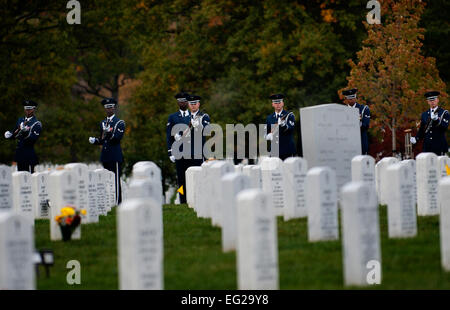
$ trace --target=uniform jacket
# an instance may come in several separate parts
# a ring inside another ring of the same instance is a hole
[[[121,147],[120,142],[124,134],[125,130],[125,122],[114,115],[111,121],[108,122],[108,118],[105,118],[100,124],[100,138],[96,140],[95,144],[99,144],[102,145],[102,149],[101,154],[100,161],[104,163],[107,162],[116,162],[123,163],[123,156]],[[109,128],[112,128],[112,130],[105,134],[104,132]]]
[[[423,152],[433,152],[439,155],[445,154],[448,150],[448,146],[445,135],[449,124],[450,115],[448,111],[438,107],[436,111],[438,118],[437,120],[431,120],[431,110],[422,113],[421,118],[421,122],[420,126],[419,131],[416,137],[417,140],[423,139]]]
[[[369,145],[368,138],[368,134],[367,132],[369,128],[370,120],[370,110],[368,106],[359,104],[360,103],[355,103],[357,109],[358,108],[360,116],[360,124],[361,138],[362,150],[362,154],[367,154],[368,152]]]
[[[189,110],[185,111],[188,112],[187,116],[183,117],[180,110],[170,115],[169,116],[168,121],[166,127],[166,140],[168,152],[168,154],[169,158],[172,154],[172,144],[173,144],[175,140],[174,135],[172,135],[172,128],[177,124],[182,124],[189,125],[191,118],[191,114]],[[183,131],[179,131],[178,134],[183,135]],[[180,147],[180,151],[182,151],[182,147]]]
[[[29,131],[22,131],[18,134],[10,138],[11,139],[17,138],[17,146],[15,154],[15,161],[23,164],[30,165],[34,165],[38,164],[38,158],[36,154],[34,149],[34,145],[38,139],[40,135],[42,128],[41,122],[37,120],[34,115],[29,121],[25,123],[25,117],[19,118],[14,129],[10,132],[14,133],[18,130],[20,130],[20,125],[24,122],[23,126],[29,126]]]
[[[205,155],[204,153],[203,155],[203,148],[206,142],[206,138],[203,134],[203,132],[204,128],[210,124],[211,122],[210,118],[208,114],[204,112],[199,110],[195,116],[199,121],[199,126],[195,128],[191,126],[190,136],[191,134],[190,140],[187,142],[190,142],[191,146],[191,158],[194,159],[204,159]],[[195,142],[197,137],[198,137],[201,136],[202,138],[201,149],[197,150],[197,153],[195,149],[196,145]],[[194,115],[191,115],[191,119],[194,119]]]
[[[286,116],[286,124],[285,126],[279,126],[278,130],[279,138],[279,156],[286,155],[296,154],[296,149],[295,144],[293,139],[293,135],[295,128],[295,118],[294,114],[289,112],[283,109],[280,114],[282,119],[285,116]],[[274,125],[278,123],[278,120],[275,112],[267,116],[266,123],[266,135],[271,132]],[[271,143],[276,143],[275,136]],[[289,116],[286,115],[289,114]]]

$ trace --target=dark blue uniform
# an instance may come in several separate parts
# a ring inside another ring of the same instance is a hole
[[[293,113],[282,110],[280,113],[280,118],[285,117],[286,123],[283,127],[281,124],[277,130],[279,137],[279,153],[278,157],[283,160],[289,157],[295,156],[296,152],[295,144],[293,139],[293,135],[295,128],[295,117]],[[278,119],[275,112],[267,116],[266,123],[266,135],[272,131],[273,126],[278,123]],[[274,137],[271,144],[277,143],[277,139]],[[272,150],[271,146],[271,154],[276,155]],[[287,116],[285,115],[290,114]]]
[[[419,131],[416,137],[417,140],[423,139],[423,152],[432,152],[438,155],[444,155],[448,150],[448,145],[446,139],[446,131],[449,125],[450,113],[438,106],[435,112],[438,116],[438,120],[431,120],[431,110],[422,113],[421,118],[421,122],[420,126]]]
[[[172,156],[172,145],[175,141],[174,134],[172,137],[172,128],[177,124],[184,124],[188,126],[190,122],[191,118],[191,114],[188,110],[181,112],[180,110],[177,112],[169,115],[168,121],[166,127],[166,140],[168,151],[168,157]],[[184,191],[184,195],[180,195],[180,203],[186,203],[186,197],[185,172],[190,165],[191,161],[190,159],[180,158],[175,161],[176,166],[178,186],[180,187],[183,186]],[[183,135],[183,131],[179,131],[178,133],[181,137]],[[183,150],[181,145],[180,150],[181,151]],[[185,115],[183,117],[182,113]]]
[[[121,195],[121,191],[120,176],[122,171],[123,155],[120,143],[125,131],[125,122],[114,115],[112,119],[105,118],[100,124],[100,138],[96,138],[94,144],[102,145],[102,149],[100,159],[105,169],[106,169],[115,173],[116,201],[118,205],[122,200]]]
[[[211,121],[209,115],[199,110],[195,116],[191,114],[191,119],[197,119],[200,125],[196,127],[191,127],[191,133],[190,131],[191,139],[187,142],[191,144],[191,166],[200,166],[206,158],[203,152],[203,148],[206,142],[206,138],[203,134],[204,128],[209,125]],[[196,139],[201,136],[202,142],[198,145],[202,147],[200,149],[196,149],[197,145],[196,144]]]
[[[38,164],[38,158],[36,154],[34,149],[34,145],[38,139],[40,135],[42,129],[42,125],[40,121],[38,121],[36,117],[33,116],[27,120],[23,117],[19,118],[14,129],[11,133],[17,133],[8,139],[17,139],[17,145],[15,155],[15,160],[17,163],[18,171],[27,171],[31,173],[35,172],[34,171],[34,167]],[[26,128],[20,131],[21,123],[23,127],[28,127],[28,131]]]
[[[355,108],[359,108],[360,120],[361,144],[362,148],[362,154],[367,156],[369,147],[368,136],[368,132],[370,121],[370,110],[368,106],[359,104],[360,103],[355,103]]]

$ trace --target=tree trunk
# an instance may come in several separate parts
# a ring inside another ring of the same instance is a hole
[[[392,124],[391,128],[392,132],[392,148],[393,156],[395,155],[394,152],[397,152],[396,147],[396,127],[395,118],[392,119]]]

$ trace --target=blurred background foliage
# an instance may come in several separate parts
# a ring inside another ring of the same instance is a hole
[[[98,134],[98,127],[105,114],[100,104],[102,97],[112,96],[119,100],[119,116],[128,124],[122,145],[125,155],[125,171],[129,173],[131,166],[138,160],[152,160],[160,166],[166,182],[174,182],[174,165],[168,160],[165,142],[165,128],[168,115],[178,109],[173,95],[181,89],[203,96],[201,109],[210,114],[212,121],[221,125],[228,123],[264,123],[266,117],[272,110],[268,96],[276,91],[287,94],[286,109],[294,111],[297,121],[300,107],[339,101],[338,90],[348,85],[347,77],[350,73],[349,58],[357,63],[357,52],[362,49],[367,33],[363,23],[368,12],[367,1],[348,0],[260,1],[203,0],[191,1],[133,0],[125,1],[111,0],[81,1],[81,25],[69,25],[66,21],[66,1],[0,0],[0,70],[0,133],[10,129],[22,112],[21,100],[29,98],[39,102],[37,117],[43,122],[43,131],[36,148],[41,162],[61,163],[98,160],[100,150],[88,143],[89,136]],[[428,1],[420,22],[425,31],[422,50],[423,56],[436,58],[436,65],[445,84],[449,78],[449,21],[446,15],[450,10],[450,3],[445,0]],[[0,138],[0,162],[10,164],[14,153],[14,144]]]

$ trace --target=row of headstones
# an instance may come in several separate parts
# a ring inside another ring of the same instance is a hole
[[[124,202],[118,213],[118,242],[120,277],[120,288],[125,289],[148,288],[153,289],[162,288],[162,261],[163,257],[162,246],[162,194],[161,171],[153,162],[141,162],[136,164],[133,169],[133,176],[130,182],[122,182]],[[4,212],[0,212],[0,289],[35,289],[35,284],[33,264],[34,240],[34,232],[32,222],[26,212],[14,212],[15,208],[11,206],[11,187],[6,186],[6,181],[1,183]],[[50,198],[52,207],[59,211],[64,205],[82,205],[87,202],[89,222],[98,222],[98,214],[106,213],[108,208],[113,206],[111,197],[106,190],[108,187],[109,171],[103,169],[89,170],[86,164],[68,164],[64,169],[53,172],[37,173],[35,177],[45,176],[43,182],[48,191],[45,196]],[[32,188],[29,174],[20,173],[26,180],[19,184],[22,194],[30,195]],[[60,240],[61,236],[56,223],[51,222],[51,240]],[[11,175],[9,167],[3,166],[0,172],[3,180],[8,180],[11,184]],[[72,238],[80,238],[80,231],[75,231]],[[87,201],[83,202],[82,196],[87,194]],[[56,215],[52,208],[51,217]],[[25,188],[27,184],[27,193],[23,193]],[[18,177],[13,173],[13,180]],[[95,218],[91,219],[92,214],[96,214]]]
[[[64,169],[51,172],[37,172],[32,175],[27,172],[11,172],[11,166],[0,165],[0,289],[34,289],[35,285],[33,261],[34,245],[34,219],[50,218],[50,240],[62,240],[62,235],[57,222],[53,220],[64,206],[73,206],[87,210],[86,216],[82,219],[82,223],[97,223],[99,215],[106,215],[115,204],[114,174],[104,169],[88,170],[88,165],[77,163],[65,165]],[[81,230],[79,226],[72,235],[72,239],[79,239],[81,235]],[[50,206],[50,210],[46,207]]]
[[[65,165],[63,164],[58,164],[47,163],[43,164],[35,165],[34,170],[36,172],[40,172],[51,171],[60,170],[64,169]],[[88,166],[88,170],[93,170],[102,169],[103,167],[101,163],[95,162],[96,163],[91,163],[85,164]],[[12,170],[17,169],[15,165]]]
[[[63,206],[70,205],[86,210],[87,214],[83,218],[82,223],[97,223],[99,215],[106,215],[116,203],[115,176],[113,172],[103,169],[89,170],[87,164],[77,163],[64,165],[64,169],[60,170],[30,173],[24,171],[11,173],[10,166],[0,165],[0,211],[11,211],[24,216],[32,222],[36,219],[47,219],[55,217]]]
[[[118,210],[117,217],[119,284],[119,288],[123,290],[159,290],[164,288],[163,257],[163,217],[162,206],[164,202],[161,171],[157,165],[149,160],[136,163],[133,167],[131,178],[122,185],[123,200]]]
[[[238,254],[238,269],[245,273],[239,275],[239,279],[247,278],[246,270],[254,270],[258,264],[253,268],[239,269],[241,258],[246,257],[245,262],[254,259],[277,256],[268,254],[252,256],[252,244],[244,242],[241,248],[239,239],[256,242],[261,236],[248,235],[252,219],[250,215],[239,214],[239,196],[241,191],[250,188],[256,188],[268,196],[264,199],[251,196],[254,201],[268,199],[274,215],[284,215],[285,219],[300,217],[308,217],[308,241],[338,240],[338,193],[335,171],[327,167],[317,167],[307,171],[307,162],[301,158],[288,158],[284,163],[278,158],[263,159],[260,166],[235,166],[223,161],[212,161],[204,163],[201,167],[191,167],[186,171],[187,202],[197,213],[199,217],[211,218],[213,224],[222,228],[222,246],[224,251],[237,250]],[[378,199],[375,189],[377,184],[388,183],[386,197],[388,202],[389,237],[408,237],[415,236],[417,231],[416,225],[415,198],[414,161],[405,161],[393,167],[384,167],[386,161],[378,163],[375,170],[375,160],[369,156],[356,156],[352,161],[352,183],[341,191],[341,204],[354,211],[343,215],[343,225],[348,237],[343,240],[346,284],[367,284],[361,275],[366,265],[353,265],[353,260],[365,253],[374,260],[380,261],[379,231],[378,222]],[[417,182],[419,191],[429,196],[437,192],[437,187],[429,189],[430,177],[437,176],[438,164],[444,160],[435,158],[433,154],[421,154],[418,158],[417,170],[419,175],[434,169],[435,173],[428,173]],[[448,245],[443,245],[442,263],[445,269],[450,269],[450,250]],[[441,222],[442,241],[450,238],[450,232],[445,225],[450,219],[447,215]],[[267,288],[262,280],[260,285],[255,283],[250,287],[241,283],[239,288]],[[276,234],[274,239],[270,237],[272,244],[261,245],[266,249],[276,249]],[[276,222],[259,219],[271,227],[268,231],[272,231]],[[445,186],[443,182],[440,201],[444,202]],[[363,232],[364,238],[358,238],[357,229]],[[272,282],[271,288],[277,288],[277,282]],[[355,197],[366,197],[355,201]],[[384,168],[390,173],[384,174]],[[383,177],[382,183],[377,181]],[[239,252],[247,254],[241,256]],[[269,265],[273,265],[273,258]],[[240,221],[245,223],[241,226]]]

